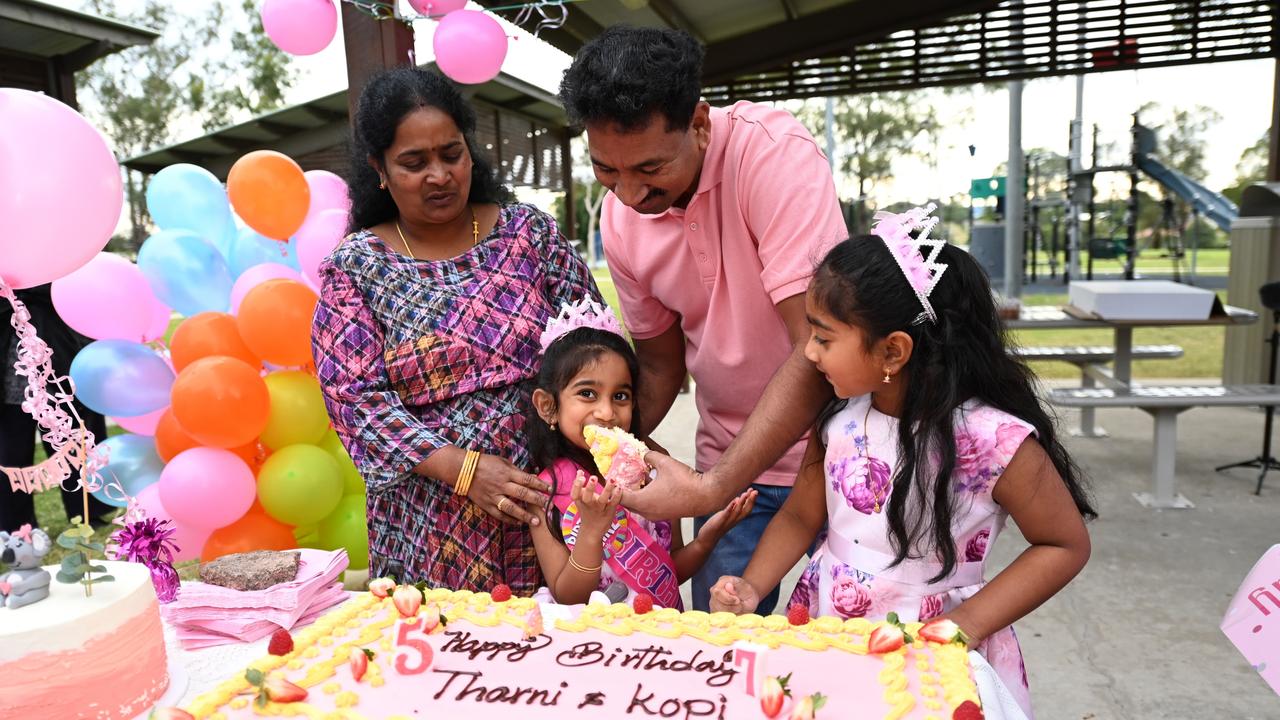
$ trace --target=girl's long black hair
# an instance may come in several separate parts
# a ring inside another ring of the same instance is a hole
[[[953,504],[951,475],[956,466],[955,411],[968,400],[975,400],[1029,422],[1084,518],[1096,517],[1081,471],[1060,442],[1052,418],[1034,390],[1034,375],[1027,365],[1008,351],[1010,342],[998,316],[987,276],[968,253],[945,244],[938,260],[948,266],[929,298],[938,321],[912,324],[923,308],[882,239],[868,235],[851,238],[832,248],[816,271],[811,290],[816,303],[842,322],[865,330],[868,347],[897,330],[910,335],[915,345],[906,367],[907,385],[899,425],[899,460],[886,513],[896,564],[909,558],[918,559],[931,550],[943,566],[935,581],[948,576],[956,566],[957,552],[952,535]],[[934,475],[927,477],[931,447],[938,464]]]
[[[444,76],[418,68],[398,67],[375,75],[362,90],[352,125],[351,156],[347,180],[352,204],[349,233],[374,226],[397,217],[400,213],[389,192],[379,187],[380,180],[377,172],[369,164],[370,157],[382,164],[384,152],[392,145],[399,124],[411,111],[426,107],[435,108],[450,116],[462,134],[473,164],[469,199],[470,203],[502,203],[510,200],[511,193],[500,181],[493,166],[475,139],[476,115],[457,88]]]
[[[639,394],[639,362],[634,350],[623,337],[611,332],[585,327],[572,330],[553,342],[545,352],[539,372],[535,380],[535,387],[551,395],[558,402],[560,394],[573,378],[586,366],[609,352],[616,353],[625,361],[631,374],[633,405],[631,427],[640,427],[640,408],[634,403]],[[589,471],[595,466],[590,454],[569,442],[559,430],[553,430],[538,414],[534,407],[529,421],[530,451],[538,468],[545,469],[561,457],[570,458]]]

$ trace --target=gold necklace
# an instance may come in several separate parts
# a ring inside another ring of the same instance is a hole
[[[417,260],[397,220],[394,223],[398,234],[407,252],[411,259]],[[473,207],[471,208],[473,237],[473,247],[478,246],[479,230],[478,220]]]

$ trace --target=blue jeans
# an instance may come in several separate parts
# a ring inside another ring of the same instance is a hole
[[[751,486],[759,493],[750,514],[724,536],[715,547],[702,568],[692,579],[692,599],[695,610],[709,611],[709,590],[723,575],[742,576],[768,524],[789,496],[792,488],[756,484]],[[767,615],[772,613],[779,598],[779,588],[775,587],[762,598],[756,610],[756,614]],[[703,516],[695,519],[695,535],[711,516]]]

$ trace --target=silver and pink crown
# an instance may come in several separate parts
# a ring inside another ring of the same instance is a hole
[[[871,233],[882,238],[918,298],[923,310],[911,324],[919,324],[925,321],[936,322],[937,317],[929,298],[948,265],[936,261],[945,240],[929,238],[929,234],[937,225],[940,219],[929,216],[937,204],[931,203],[925,207],[916,207],[902,213],[879,211],[875,213]],[[911,236],[912,231],[918,231],[916,237]]]
[[[549,321],[540,338],[541,349],[543,353],[559,338],[576,329],[586,327],[613,333],[625,338],[622,328],[613,312],[607,307],[588,299],[584,299],[576,303],[563,305],[558,316]]]

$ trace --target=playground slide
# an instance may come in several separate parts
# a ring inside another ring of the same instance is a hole
[[[1231,223],[1238,217],[1238,209],[1236,205],[1221,194],[1209,189],[1178,171],[1168,167],[1150,155],[1140,154],[1137,161],[1138,167],[1149,176],[1191,204],[1202,215],[1214,223],[1224,231],[1229,231]]]

